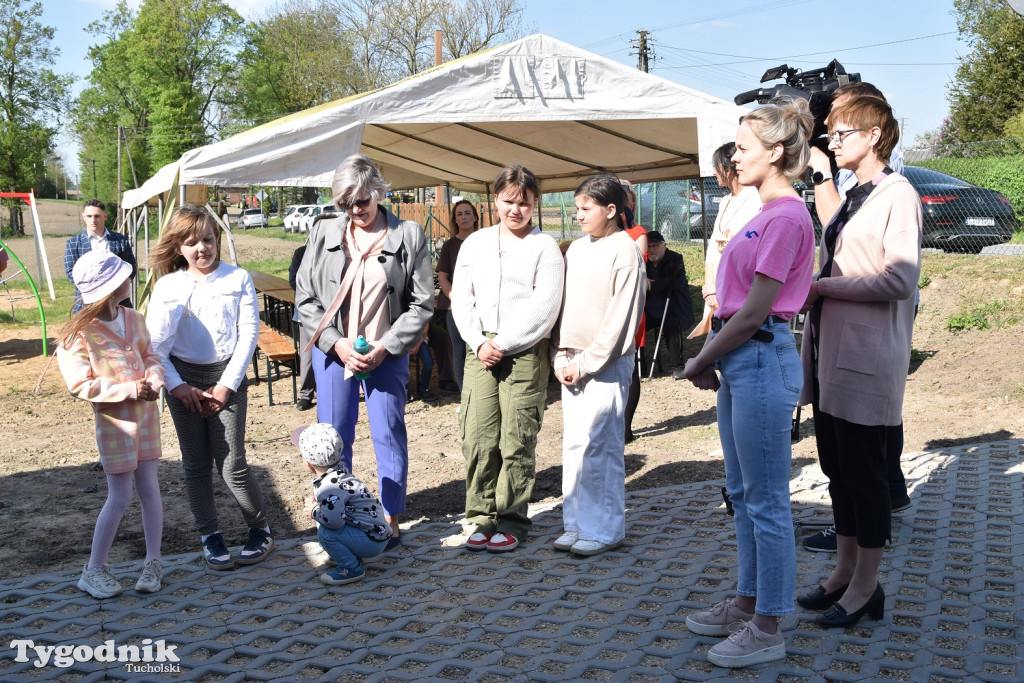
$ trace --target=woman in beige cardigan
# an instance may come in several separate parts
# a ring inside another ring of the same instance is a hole
[[[836,520],[838,553],[836,566],[823,584],[797,599],[805,608],[826,610],[817,620],[824,626],[851,626],[866,614],[877,620],[884,615],[884,591],[876,576],[885,543],[890,537],[890,507],[885,460],[886,425],[900,425],[910,350],[916,286],[920,273],[921,213],[919,198],[909,182],[886,165],[898,137],[898,126],[887,103],[877,97],[857,97],[833,109],[826,122],[838,166],[854,171],[858,181],[824,232],[819,255],[820,269],[804,307],[809,311],[802,352],[805,380],[801,404],[813,404],[817,446],[822,469],[827,476]]]

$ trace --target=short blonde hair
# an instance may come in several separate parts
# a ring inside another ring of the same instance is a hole
[[[796,98],[792,103],[778,105],[772,104],[761,106],[743,118],[766,149],[769,149],[780,143],[783,147],[781,169],[784,175],[791,179],[799,177],[809,165],[810,155],[808,141],[813,130],[814,122],[807,101]]]

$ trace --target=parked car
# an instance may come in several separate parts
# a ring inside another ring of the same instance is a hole
[[[238,221],[238,227],[245,229],[256,227],[268,227],[268,218],[260,208],[245,209],[239,216]]]
[[[335,207],[331,204],[317,205],[308,207],[308,210],[301,219],[301,232],[308,232],[316,218],[322,214],[331,214],[335,213]]]
[[[1013,207],[1007,198],[998,192],[977,186],[956,177],[922,167],[906,166],[904,174],[919,194],[923,211],[922,246],[960,252],[978,253],[985,247],[1009,242],[1018,223]]]
[[[284,232],[300,232],[299,225],[303,217],[310,207],[310,205],[296,205],[289,208],[283,219]]]

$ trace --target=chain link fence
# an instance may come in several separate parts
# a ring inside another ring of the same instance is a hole
[[[964,143],[953,141],[940,142],[930,147],[905,150],[906,174],[921,198],[924,217],[923,234],[923,247],[956,252],[1010,254],[1024,254],[1024,236],[1021,231],[1021,220],[1024,216],[1024,139],[1011,139]]]

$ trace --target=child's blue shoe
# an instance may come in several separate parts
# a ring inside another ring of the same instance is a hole
[[[366,573],[361,565],[353,569],[349,569],[338,567],[328,572],[321,574],[319,578],[322,583],[329,585],[343,585],[355,582],[361,580]]]

